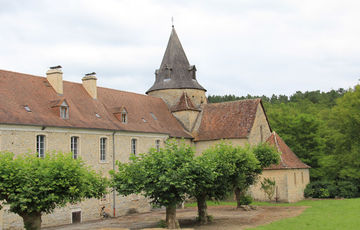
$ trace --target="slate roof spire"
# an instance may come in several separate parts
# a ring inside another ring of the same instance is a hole
[[[156,78],[154,84],[146,93],[156,90],[167,89],[198,89],[206,91],[196,80],[196,70],[195,66],[190,66],[190,65],[183,48],[178,37],[174,27],[172,25],[172,30],[164,56],[159,69],[155,71]]]

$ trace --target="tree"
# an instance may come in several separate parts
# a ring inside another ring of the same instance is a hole
[[[342,98],[338,99],[336,105],[332,109],[329,116],[328,126],[330,130],[327,137],[327,151],[331,153],[321,159],[321,163],[324,174],[327,179],[341,181],[350,181],[355,184],[360,185],[360,138],[359,134],[360,126],[360,85],[357,85],[353,90],[349,90]]]
[[[247,166],[242,169],[245,171],[238,170],[245,175],[243,177],[235,175],[236,180],[233,180],[233,184],[238,208],[242,205],[241,201],[249,187],[255,183],[261,173],[262,173],[263,169],[273,164],[277,164],[280,160],[280,156],[276,149],[266,143],[261,143],[251,147],[248,146],[244,148],[244,151],[254,155],[256,160],[259,162],[255,165],[250,161]]]
[[[200,183],[196,183],[195,188],[196,194],[194,195],[197,199],[199,211],[199,219],[204,219],[205,217],[200,215],[206,213],[206,205],[204,197],[211,198],[220,199],[222,198],[231,191],[235,191],[236,198],[238,207],[240,207],[242,198],[249,186],[255,183],[263,168],[278,162],[279,156],[275,149],[265,144],[261,144],[257,146],[247,146],[243,147],[239,146],[234,146],[229,142],[224,141],[203,152],[203,156],[200,157],[200,162],[202,162],[202,168],[206,167],[214,174],[208,173],[209,177],[207,177],[207,173],[199,174],[194,174],[201,177],[195,181],[200,181]],[[201,183],[202,179],[207,183]],[[199,194],[201,199],[199,199]],[[205,210],[200,210],[202,208]]]
[[[51,213],[56,207],[63,207],[68,203],[74,203],[79,202],[86,198],[101,198],[106,192],[107,184],[107,180],[96,173],[83,163],[81,159],[74,160],[71,154],[64,154],[60,153],[54,154],[48,154],[43,158],[36,157],[36,154],[23,154],[15,157],[13,153],[3,151],[0,155],[0,200],[4,200],[4,204],[10,205],[10,211],[15,213],[22,217],[24,222],[24,228],[28,230],[37,230],[41,228],[41,215],[44,213]]]
[[[117,162],[119,172],[111,171],[112,182],[118,193],[122,195],[128,195],[133,193],[137,194],[141,194],[150,199],[153,204],[166,207],[166,219],[167,227],[171,229],[179,228],[179,224],[176,218],[176,205],[184,201],[186,194],[189,194],[194,188],[191,173],[193,163],[194,153],[192,148],[182,142],[180,144],[175,140],[170,140],[166,142],[165,147],[158,151],[155,149],[150,149],[149,153],[143,154],[139,156],[132,156],[129,163],[125,163]]]
[[[209,221],[209,217],[207,213],[207,207],[206,200],[221,200],[225,198],[232,190],[232,188],[229,180],[229,176],[233,174],[235,170],[234,165],[223,161],[224,157],[221,153],[221,151],[212,151],[210,150],[206,151],[201,155],[195,158],[191,171],[192,178],[192,182],[195,187],[189,194],[190,196],[195,198],[197,202],[198,210],[198,220],[200,224],[205,224]],[[224,147],[226,145],[221,145]]]

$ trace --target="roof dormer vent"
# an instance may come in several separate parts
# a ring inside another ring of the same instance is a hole
[[[24,108],[27,112],[32,112],[28,105],[25,105]]]

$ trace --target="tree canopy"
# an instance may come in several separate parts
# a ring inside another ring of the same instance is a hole
[[[60,153],[54,154],[48,154],[43,158],[36,157],[36,154],[23,154],[16,156],[12,153],[3,151],[0,155],[0,200],[4,200],[4,204],[10,206],[10,211],[20,215],[24,220],[25,229],[40,229],[41,223],[41,213],[50,213],[56,208],[65,206],[68,203],[74,203],[79,202],[86,198],[99,198],[106,193],[107,183],[106,179],[102,177],[87,166],[80,159],[74,160],[71,154],[64,154]]]
[[[141,194],[150,199],[150,202],[156,205],[166,207],[166,220],[168,228],[178,228],[179,224],[176,218],[176,206],[184,201],[186,194],[190,193],[194,188],[192,181],[192,177],[191,173],[194,155],[193,149],[180,140],[180,144],[175,140],[168,140],[163,148],[158,151],[152,148],[148,153],[141,154],[130,158],[130,162],[126,163],[117,162],[119,172],[111,171],[113,184],[119,194],[124,195],[128,195],[134,193]]]
[[[290,96],[273,94],[271,97],[263,96],[255,96],[249,95],[240,97],[232,95],[218,96],[208,96],[208,103],[242,99],[261,98],[271,126],[282,138],[302,161],[311,166],[310,175],[312,181],[322,180],[343,181],[349,181],[360,189],[360,137],[359,133],[360,127],[359,123],[360,119],[360,85],[354,87],[347,90],[341,88],[337,90],[331,90],[327,92],[315,91],[297,92]]]

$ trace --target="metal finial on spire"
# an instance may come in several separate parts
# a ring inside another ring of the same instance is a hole
[[[174,27],[174,17],[172,15],[171,19],[173,29]]]

